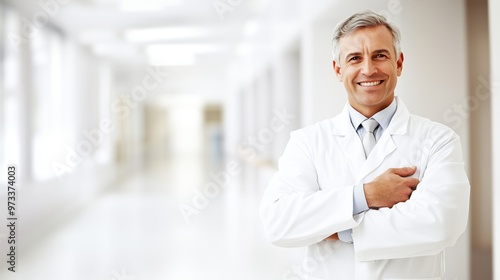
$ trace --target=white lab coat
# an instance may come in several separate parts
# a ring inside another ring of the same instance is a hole
[[[307,255],[301,270],[307,275],[306,279],[370,280],[375,279],[442,279],[444,272],[444,249],[454,244],[467,227],[470,187],[464,168],[460,139],[452,130],[445,126],[410,114],[400,98],[396,97],[398,106],[390,124],[376,144],[369,157],[365,160],[361,141],[350,123],[347,107],[338,116],[293,132],[282,157],[279,161],[279,169],[270,182],[261,203],[261,217],[269,239],[275,245],[286,247],[308,246]],[[393,207],[367,211],[353,217],[353,185],[369,182],[390,168],[416,166],[417,170],[414,175],[420,182],[410,199]],[[331,234],[352,228],[353,245],[340,241],[324,241]],[[292,280],[298,278],[289,274]]]

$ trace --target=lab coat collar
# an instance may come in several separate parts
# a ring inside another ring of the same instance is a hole
[[[403,135],[407,133],[410,114],[406,106],[402,100],[397,96],[396,95],[397,106],[398,106],[395,114],[392,119],[386,132],[389,132],[389,134],[394,135]]]
[[[395,97],[390,105],[384,109],[378,112],[371,117],[376,120],[384,132],[387,129],[397,109],[397,102]],[[347,106],[352,126],[353,126],[355,130],[358,130],[363,122],[367,119],[364,115],[359,112],[350,105]]]
[[[406,106],[400,98],[397,96],[395,97],[397,104],[397,109],[388,127],[384,134],[388,133],[392,135],[403,135],[407,132],[407,128],[409,117],[409,112]],[[343,136],[350,134],[355,131],[353,128],[349,115],[349,111],[348,107],[351,106],[347,103],[344,107],[342,111],[336,120],[332,128],[334,135]]]

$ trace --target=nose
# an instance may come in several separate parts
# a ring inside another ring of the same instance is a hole
[[[370,59],[366,59],[362,62],[361,67],[361,73],[366,76],[370,76],[373,74],[377,73],[377,69],[375,63]]]

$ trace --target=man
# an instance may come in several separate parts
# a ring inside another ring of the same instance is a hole
[[[271,180],[261,203],[261,217],[270,241],[276,245],[286,247],[308,246],[307,256],[302,269],[308,279],[361,279],[442,279],[444,274],[444,249],[455,244],[467,226],[470,187],[464,168],[459,137],[450,129],[440,124],[410,114],[401,99],[394,94],[397,78],[401,75],[404,57],[400,50],[400,32],[382,16],[372,12],[362,12],[351,16],[336,27],[333,42],[333,67],[338,80],[343,83],[347,93],[348,103],[338,116],[293,132],[279,163],[279,170]]]

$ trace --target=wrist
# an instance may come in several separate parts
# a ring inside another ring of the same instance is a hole
[[[373,201],[371,191],[370,183],[367,183],[363,184],[363,189],[368,207],[370,208],[374,205],[372,205]]]
[[[369,209],[377,209],[380,207],[376,205],[379,203],[377,202],[375,193],[373,192],[374,188],[373,183],[371,182],[369,183],[367,183],[363,184],[363,188],[366,200],[367,205]]]

